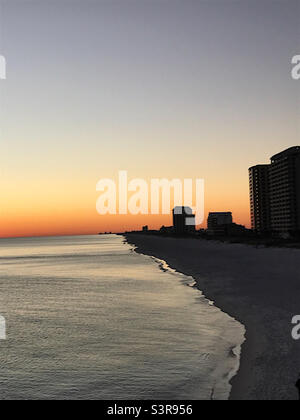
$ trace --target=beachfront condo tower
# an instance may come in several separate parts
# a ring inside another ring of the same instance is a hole
[[[269,173],[270,165],[257,165],[249,169],[250,191],[251,220],[251,228],[255,231],[260,234],[269,232],[271,229],[270,199],[269,182]]]
[[[271,218],[271,223],[272,231],[277,232],[300,232],[300,148],[298,145],[276,155],[271,158],[270,173],[270,196]]]
[[[252,229],[260,233],[272,232],[275,233],[300,233],[300,146],[295,146],[273,156],[269,165],[259,165],[249,169],[250,183],[250,193],[251,219]]]

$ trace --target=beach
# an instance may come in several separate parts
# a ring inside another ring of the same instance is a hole
[[[246,329],[246,339],[242,347],[239,373],[232,379],[231,400],[295,400],[299,398],[295,386],[300,370],[300,341],[293,340],[291,333],[293,327],[291,321],[294,316],[300,314],[300,275],[300,249],[254,247],[248,245],[223,243],[218,241],[189,238],[176,238],[136,234],[126,234],[126,240],[136,247],[136,251],[165,261],[172,268],[195,279],[198,288],[223,311],[244,325]]]

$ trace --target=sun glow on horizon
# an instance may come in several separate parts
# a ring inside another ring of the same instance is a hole
[[[1,138],[0,177],[1,204],[0,209],[0,237],[88,234],[140,229],[144,224],[155,230],[172,224],[172,216],[132,215],[100,216],[96,211],[97,193],[95,189],[98,180],[105,177],[113,179],[120,170],[127,169],[131,178],[205,179],[205,220],[209,211],[232,211],[234,222],[250,227],[250,210],[248,168],[258,163],[267,163],[271,156],[295,144],[299,138],[299,85],[291,76],[291,57],[297,52],[299,44],[299,10],[296,3],[267,0],[263,2],[173,1],[143,2],[139,0],[124,0],[88,2],[77,0],[75,8],[67,1],[23,2],[11,0],[2,3],[0,52],[4,54],[7,62],[7,80],[0,80],[0,134]]]

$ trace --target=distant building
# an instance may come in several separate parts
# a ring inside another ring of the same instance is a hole
[[[207,224],[208,226],[207,232],[209,235],[236,236],[240,236],[245,234],[250,231],[244,226],[233,223],[233,218],[231,212],[210,212],[208,218]]]
[[[213,235],[216,234],[224,234],[225,230],[224,230],[226,225],[229,225],[233,223],[232,213],[230,212],[210,212],[208,218],[207,225],[208,229],[208,233]]]
[[[148,232],[149,230],[148,226],[146,225],[147,226],[143,226],[142,231],[144,232]]]
[[[270,200],[270,194],[269,177],[270,165],[258,165],[249,169],[250,195],[251,217],[251,229],[259,233],[265,233],[271,231],[271,214],[269,202]]]
[[[189,207],[175,207],[173,210],[173,223],[174,233],[177,235],[182,235],[192,233],[194,233],[196,228],[195,223],[195,215],[193,215],[192,209]]]
[[[270,165],[259,165],[249,169],[250,181],[250,193],[251,215],[252,229],[260,233],[269,232],[281,234],[300,233],[300,146],[294,146],[272,157]]]

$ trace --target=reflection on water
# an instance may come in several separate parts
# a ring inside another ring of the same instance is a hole
[[[242,341],[243,329],[241,325],[213,306],[196,289],[188,287],[192,279],[171,271],[164,272],[152,258],[136,254],[118,235],[0,240],[0,313],[6,318],[8,329],[8,341],[0,341],[0,398],[27,398],[126,399],[189,399],[227,398],[229,390],[228,375],[237,367],[238,359],[230,350]]]

